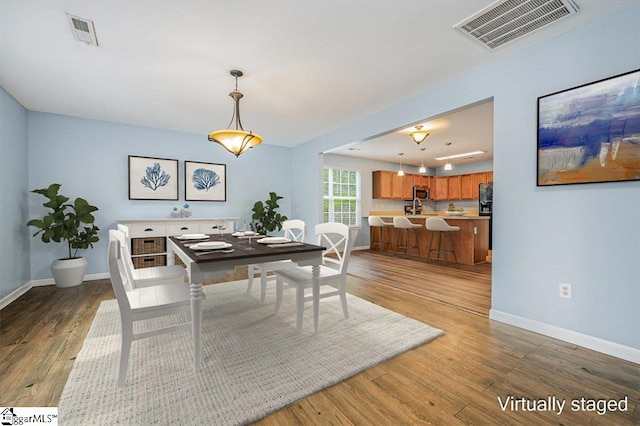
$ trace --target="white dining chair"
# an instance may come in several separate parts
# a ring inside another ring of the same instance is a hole
[[[176,283],[184,283],[187,276],[185,268],[180,265],[156,266],[136,269],[133,264],[128,246],[126,243],[126,236],[124,232],[114,229],[109,229],[109,241],[115,240],[119,241],[124,265],[129,271],[132,277],[132,287],[137,288],[149,285],[155,285],[163,283],[167,284]]]
[[[251,291],[255,274],[259,272],[261,288],[261,302],[264,302],[266,294],[267,283],[269,279],[274,279],[275,275],[268,275],[277,269],[284,269],[296,266],[296,264],[289,260],[279,261],[248,265],[248,285],[247,292]],[[304,221],[296,219],[283,221],[282,227],[284,234],[284,238],[297,242],[305,242],[306,236],[306,225]]]
[[[189,329],[191,325],[190,316],[190,297],[188,285],[184,283],[150,285],[140,288],[131,288],[131,277],[122,259],[122,252],[119,240],[112,240],[109,244],[108,255],[110,277],[120,312],[122,332],[121,341],[121,349],[118,378],[118,384],[122,386],[125,382],[131,345],[133,341],[166,333]],[[135,333],[133,323],[138,321],[178,314],[183,313],[186,320],[171,326]],[[123,280],[123,275],[127,280]]]
[[[286,283],[296,288],[296,304],[297,314],[296,325],[298,333],[302,327],[304,305],[306,301],[314,300],[314,303],[319,303],[319,299],[335,296],[340,296],[344,317],[348,319],[348,309],[346,297],[346,280],[349,257],[353,243],[348,226],[340,223],[324,223],[316,225],[315,232],[318,237],[318,244],[327,248],[323,253],[323,262],[319,268],[319,286],[337,284],[337,290],[321,293],[315,301],[313,295],[305,296],[305,289],[312,288],[313,278],[311,266],[298,266],[282,270],[276,270],[276,299],[275,314],[279,312],[283,295],[283,285]],[[318,329],[318,319],[314,311],[314,326],[316,333]]]

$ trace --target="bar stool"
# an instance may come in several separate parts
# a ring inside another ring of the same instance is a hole
[[[450,226],[443,218],[437,217],[431,217],[426,219],[425,225],[427,230],[432,231],[428,249],[427,258],[430,257],[431,252],[437,252],[437,260],[440,260],[440,253],[453,253],[454,261],[457,263],[451,232],[455,232],[460,230],[460,226]],[[450,244],[451,250],[443,250],[443,242],[445,232],[449,235]],[[437,231],[439,234],[439,244],[437,249],[431,249],[434,235]]]
[[[370,244],[373,249],[374,245],[378,246],[382,251],[387,244],[391,249],[391,238],[390,231],[389,227],[393,227],[393,223],[385,222],[381,217],[377,216],[369,216],[368,219],[369,226],[373,229],[372,236],[376,228],[378,230],[379,236],[379,240],[374,242],[372,237],[372,241]],[[384,239],[384,229],[387,228],[387,240]]]
[[[397,216],[393,218],[393,226],[397,229],[396,247],[395,254],[399,248],[405,248],[404,253],[407,254],[408,249],[413,248],[418,248],[418,254],[420,257],[420,252],[417,229],[422,228],[422,225],[413,223],[407,218],[403,216]],[[409,230],[414,230],[416,245],[412,246],[409,246]],[[400,233],[404,233],[404,245],[399,245]]]

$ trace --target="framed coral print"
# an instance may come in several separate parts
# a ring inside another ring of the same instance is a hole
[[[538,135],[537,186],[543,186],[640,180],[640,69],[538,98]]]
[[[159,158],[132,156],[128,157],[129,164],[128,168],[129,174],[129,199],[134,200],[178,200],[178,160]]]
[[[185,201],[226,201],[226,164],[206,163],[189,161],[185,161],[184,165],[185,169]]]

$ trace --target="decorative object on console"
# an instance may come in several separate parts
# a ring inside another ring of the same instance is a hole
[[[171,212],[170,217],[173,218],[180,218],[181,216],[180,212],[177,207],[174,207]]]
[[[243,72],[239,70],[231,70],[230,73],[235,79],[235,89],[229,95],[234,101],[234,112],[231,121],[225,130],[221,130],[210,133],[208,137],[209,141],[215,142],[219,144],[237,157],[249,149],[262,143],[262,137],[249,131],[245,131],[242,126],[240,116],[239,102],[243,95],[237,88],[237,83],[238,77],[243,77]],[[235,129],[230,128],[235,121]]]
[[[191,217],[192,213],[189,204],[185,203],[181,209],[180,212],[180,217],[183,218],[187,218]]]
[[[135,156],[129,155],[129,200],[178,200],[178,160]]]
[[[264,234],[278,230],[281,230],[283,222],[289,218],[277,212],[279,207],[278,200],[283,199],[283,197],[274,192],[269,192],[269,198],[264,203],[261,201],[256,201],[252,209],[253,212],[252,217],[251,228],[259,234]]]
[[[226,201],[226,165],[222,164],[184,161],[185,175],[185,201]]]
[[[416,125],[415,128],[416,130],[410,132],[409,135],[412,140],[418,145],[422,142],[429,136],[429,132],[425,131],[427,130],[422,130],[423,126],[421,125]]]
[[[640,93],[637,89],[640,85],[640,69],[544,96],[538,98],[537,186],[640,180]]]
[[[33,236],[40,235],[42,241],[46,243],[66,241],[68,248],[68,257],[56,260],[51,264],[51,272],[57,287],[72,287],[82,284],[87,264],[86,258],[77,256],[78,250],[92,248],[94,243],[99,241],[98,233],[99,229],[94,223],[95,218],[92,213],[99,209],[91,205],[84,199],[79,197],[75,199],[73,203],[67,203],[70,198],[58,193],[61,184],[55,183],[46,188],[30,191],[42,195],[49,200],[42,205],[52,210],[40,219],[33,219],[27,222],[27,226],[32,226],[39,229]]]

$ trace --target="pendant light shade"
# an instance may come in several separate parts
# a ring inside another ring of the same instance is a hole
[[[226,129],[212,132],[208,135],[208,140],[219,144],[228,151],[238,157],[247,150],[262,143],[262,137],[249,131],[244,130],[241,122],[239,104],[243,94],[237,90],[237,79],[243,75],[242,71],[236,70],[231,70],[230,73],[235,79],[235,89],[228,95],[234,100],[234,112],[231,120]]]
[[[413,141],[417,144],[419,144],[425,140],[429,135],[429,134],[430,133],[425,130],[421,130],[423,126],[421,125],[416,125],[415,128],[416,130],[410,132],[409,135]]]
[[[421,174],[427,173],[426,172],[426,168],[424,164],[424,154],[425,148],[421,148],[422,153],[421,156],[421,165],[419,168],[418,172]]]
[[[402,157],[404,154],[405,153],[400,153],[398,154],[400,157],[400,168],[397,173],[398,176],[404,176],[405,174],[402,165]]]
[[[446,162],[444,166],[444,170],[452,170],[452,164],[450,162]]]

